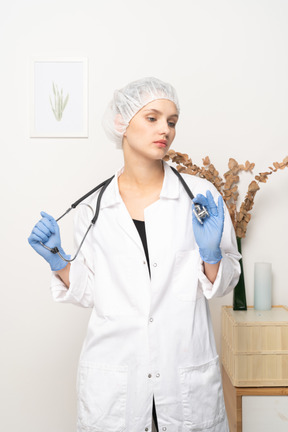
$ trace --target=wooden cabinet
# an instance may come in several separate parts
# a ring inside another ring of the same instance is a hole
[[[271,311],[256,311],[250,307],[245,311],[235,311],[230,307],[224,306],[222,310],[222,375],[224,395],[229,424],[230,432],[277,432],[287,432],[288,428],[288,309],[283,306],[274,306]]]
[[[267,432],[283,432],[288,430],[288,409],[285,413],[285,406],[288,406],[288,387],[234,387],[229,377],[226,372],[224,367],[222,367],[222,375],[224,395],[226,408],[229,424],[230,432],[249,432],[253,429],[253,432],[266,432],[261,425],[265,414],[266,418],[265,423],[267,427]],[[271,403],[266,402],[267,411],[263,412],[260,409],[260,416],[258,411],[253,410],[253,405],[248,398],[249,396],[256,397],[275,397],[284,396],[286,399],[279,404],[275,403],[276,399]],[[270,428],[272,423],[275,428]],[[272,420],[276,416],[277,420]]]
[[[233,311],[232,307],[227,306],[223,306],[222,311],[222,363],[233,384],[239,387],[265,387],[288,386],[288,308],[281,306],[273,306],[271,310],[265,311],[257,311],[250,306],[247,311]]]

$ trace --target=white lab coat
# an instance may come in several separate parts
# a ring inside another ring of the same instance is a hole
[[[147,207],[144,212],[147,239],[151,270],[151,281],[141,240],[136,228],[119,193],[117,178],[124,169],[119,170],[103,195],[98,221],[85,240],[81,253],[71,266],[69,291],[54,272],[52,278],[52,294],[55,300],[93,308],[80,360],[78,378],[78,432],[138,432],[151,431],[152,415],[152,400],[154,395],[158,421],[159,432],[185,432],[192,431],[229,432],[224,404],[220,372],[207,299],[227,294],[237,283],[240,273],[239,258],[234,231],[227,209],[221,246],[223,256],[215,283],[211,284],[203,272],[203,265],[193,233],[191,201],[179,180],[164,161],[164,180],[159,200]],[[76,217],[75,231],[76,243],[80,242],[93,216],[98,192],[81,204]],[[205,194],[208,188],[217,199],[219,194],[212,184],[195,176],[184,174],[184,178],[195,196],[198,192]]]

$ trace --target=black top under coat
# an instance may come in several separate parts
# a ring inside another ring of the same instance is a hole
[[[133,221],[137,229],[142,242],[146,258],[148,266],[149,271],[149,275],[151,276],[150,271],[150,266],[148,250],[146,233],[145,228],[145,221],[142,221],[133,219]]]

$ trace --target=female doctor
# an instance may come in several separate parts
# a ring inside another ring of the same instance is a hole
[[[205,205],[209,213],[202,225],[192,212],[193,204],[175,173],[163,159],[174,140],[179,113],[179,106],[174,87],[155,78],[146,78],[131,83],[116,92],[104,115],[103,126],[110,140],[123,149],[124,166],[118,170],[103,195],[97,223],[89,233],[77,258],[70,264],[43,247],[40,241],[51,248],[57,247],[64,257],[69,258],[62,249],[58,225],[54,218],[43,212],[42,218],[34,227],[28,241],[35,250],[48,261],[52,270],[52,295],[56,302],[69,302],[80,306],[93,308],[80,359],[78,374],[78,432],[138,432],[151,431],[152,413],[157,430],[171,432],[203,431],[210,432],[229,432],[224,403],[220,372],[208,304],[209,298],[225,295],[234,288],[240,275],[239,259],[233,226],[222,198],[212,184],[203,179],[186,174],[182,175],[195,197],[194,201]],[[97,192],[81,203],[75,218],[75,233],[76,245],[80,243],[93,216],[98,194]]]

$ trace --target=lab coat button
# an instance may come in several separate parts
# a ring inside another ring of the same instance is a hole
[[[146,426],[145,431],[148,431],[150,429],[147,427]]]
[[[157,372],[156,377],[160,377],[160,374],[158,373]]]
[[[148,378],[151,378],[153,376],[150,374],[148,374]]]
[[[157,263],[153,263],[153,266],[156,267],[157,267]]]
[[[162,427],[162,430],[165,431],[168,429],[166,427]]]
[[[146,263],[146,261],[143,261],[144,266]]]
[[[153,318],[151,317],[149,321],[152,322],[153,322]]]

